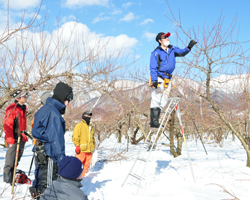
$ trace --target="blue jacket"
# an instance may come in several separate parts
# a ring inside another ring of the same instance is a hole
[[[175,68],[175,66],[176,62],[175,57],[180,57],[185,56],[188,52],[189,54],[189,49],[187,48],[181,49],[177,47],[173,46],[172,45],[170,49],[169,47],[168,53],[163,49],[159,46],[151,53],[150,64],[150,73],[152,81],[153,82],[157,80],[158,80],[158,76],[162,76],[164,78],[169,78],[168,76],[164,74],[164,72],[168,73],[170,75],[172,74]],[[160,69],[158,69],[158,58],[160,62]]]
[[[47,155],[52,158],[57,165],[60,161],[65,155],[65,142],[64,138],[65,130],[65,122],[60,112],[61,111],[65,109],[65,105],[60,102],[57,100],[50,97],[46,99],[46,104],[43,106],[36,112],[35,117],[34,124],[32,130],[32,134],[35,139],[37,139],[41,142],[45,143],[45,149],[46,155]]]

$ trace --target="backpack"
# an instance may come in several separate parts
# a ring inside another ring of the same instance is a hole
[[[16,181],[16,183],[25,184],[31,185],[31,181],[25,173],[25,172],[21,170],[17,170],[16,175],[15,183]]]

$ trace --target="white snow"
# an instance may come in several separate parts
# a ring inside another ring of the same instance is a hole
[[[172,156],[168,147],[161,145],[161,142],[169,143],[163,138],[156,149],[152,151],[149,162],[146,168],[145,175],[138,196],[136,193],[138,186],[138,181],[130,176],[123,187],[121,186],[125,179],[134,162],[141,145],[129,145],[129,151],[126,153],[127,143],[124,138],[122,144],[118,144],[116,138],[112,137],[102,142],[97,151],[99,160],[106,159],[111,156],[115,157],[119,151],[126,150],[123,156],[127,158],[126,160],[107,162],[97,162],[82,181],[83,186],[82,189],[90,200],[146,200],[157,199],[161,200],[165,199],[178,200],[206,200],[235,199],[222,189],[223,188],[241,200],[246,200],[250,199],[250,168],[246,167],[246,154],[239,141],[230,139],[225,140],[222,147],[209,140],[205,141],[205,146],[208,154],[207,156],[200,141],[191,140],[187,140],[188,147],[196,182],[193,180],[189,164],[185,146],[183,143],[183,148],[182,155],[176,158]],[[5,159],[6,149],[0,146],[0,198],[4,200],[8,200],[12,199],[11,192],[11,186],[4,191],[6,184],[2,181],[2,176]],[[32,157],[32,144],[30,140],[26,145],[24,154],[17,169],[23,169],[27,175]],[[18,184],[16,187],[17,194],[13,199],[30,199],[27,185]],[[74,156],[75,147],[71,140],[66,144],[66,151],[67,155]],[[142,170],[143,164],[136,168],[138,175]],[[67,141],[72,132],[67,132],[64,139]],[[34,164],[30,178],[34,179]],[[1,138],[0,143],[3,143],[3,138]]]

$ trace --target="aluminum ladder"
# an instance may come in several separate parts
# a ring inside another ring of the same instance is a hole
[[[161,118],[160,123],[160,125],[157,131],[153,140],[153,142],[147,142],[151,133],[153,128],[151,128],[147,136],[145,141],[141,147],[136,159],[131,169],[125,179],[121,187],[123,187],[127,180],[129,176],[133,176],[131,177],[138,179],[139,181],[137,192],[136,194],[138,194],[140,189],[146,167],[150,157],[150,155],[154,146],[155,146],[156,140],[161,135],[165,128],[169,120],[170,116],[174,109],[176,110],[177,116],[179,120],[181,126],[181,130],[183,130],[182,126],[181,121],[180,113],[178,108],[178,104],[180,100],[180,98],[178,97],[169,97],[168,99],[167,106],[163,115]],[[137,163],[140,164],[140,163],[144,163],[144,165],[140,175],[137,174],[133,172],[135,167]],[[149,146],[147,145],[151,145],[149,149],[150,150],[147,150],[144,156],[142,155],[143,149],[145,152],[145,148]]]

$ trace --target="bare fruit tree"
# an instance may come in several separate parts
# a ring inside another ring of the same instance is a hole
[[[103,39],[99,37],[93,38],[93,36],[88,34],[89,32],[86,26],[75,21],[71,21],[59,26],[52,31],[48,31],[48,28],[45,22],[34,26],[30,25],[24,28],[20,27],[13,31],[7,37],[5,32],[2,36],[2,42],[0,50],[1,73],[0,86],[1,97],[0,98],[0,124],[3,124],[6,106],[12,101],[11,95],[14,90],[19,89],[25,91],[29,91],[30,95],[28,102],[29,107],[28,112],[28,124],[31,124],[31,120],[34,114],[40,106],[40,96],[44,90],[52,90],[59,81],[65,82],[73,87],[74,99],[78,99],[78,103],[72,103],[66,113],[66,119],[70,122],[73,122],[75,118],[67,117],[67,115],[71,115],[76,108],[80,107],[79,102],[83,103],[90,92],[104,85],[113,76],[115,71],[123,67],[126,62],[126,55],[124,48],[112,48],[114,45],[112,40],[108,38]],[[73,128],[73,124],[71,123],[69,127]]]

